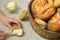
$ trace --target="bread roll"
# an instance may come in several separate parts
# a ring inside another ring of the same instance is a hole
[[[60,0],[55,0],[54,2],[54,6],[57,7],[59,7],[60,5]]]
[[[47,1],[45,0],[40,1],[42,0],[35,1],[37,0],[34,0],[31,6],[32,14],[38,18],[44,20],[48,20],[55,12],[56,11],[54,6],[51,4],[47,3]]]
[[[40,19],[35,18],[35,20],[34,18],[35,22],[41,26],[43,27],[41,28],[46,28],[47,24],[46,22]]]
[[[60,28],[60,20],[59,13],[56,13],[48,22],[47,29],[51,31],[58,31]]]

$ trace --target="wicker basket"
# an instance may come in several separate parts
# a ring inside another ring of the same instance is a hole
[[[31,3],[35,0],[32,0],[29,5],[28,10],[29,8],[29,18],[31,25],[35,32],[36,30],[37,34],[38,34],[44,38],[49,39],[54,39],[60,37],[60,33],[56,32],[52,32],[45,29],[42,29],[41,26],[38,25],[34,20],[33,15],[32,17],[31,7]]]

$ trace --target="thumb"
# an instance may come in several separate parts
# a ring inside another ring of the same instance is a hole
[[[7,36],[10,34],[7,32],[3,33]]]
[[[11,28],[9,29],[12,30],[12,26],[9,24],[7,24],[7,27]]]

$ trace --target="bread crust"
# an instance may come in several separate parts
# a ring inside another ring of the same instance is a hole
[[[51,17],[55,12],[56,11],[54,6],[51,4],[47,3],[47,1],[45,0],[41,0],[43,1],[39,0],[37,1],[38,0],[34,1],[33,2],[31,6],[31,9],[33,14],[35,17],[40,19],[47,20],[50,18],[51,18]],[[40,2],[38,1],[42,1]],[[44,1],[44,4],[43,2]]]
[[[48,22],[47,28],[49,29],[47,30],[54,31],[58,31],[60,28],[60,20],[59,13],[56,13]]]

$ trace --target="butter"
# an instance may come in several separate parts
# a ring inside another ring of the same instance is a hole
[[[22,36],[23,35],[23,31],[22,28],[18,27],[17,23],[16,25],[15,23],[12,28],[13,28],[12,33],[13,35]]]
[[[17,7],[17,6],[16,2],[9,2],[6,7],[8,11],[12,12],[16,11]]]
[[[23,30],[21,29],[16,29],[18,30],[14,30],[12,33],[12,34],[16,34],[18,36],[22,36],[23,34]]]

